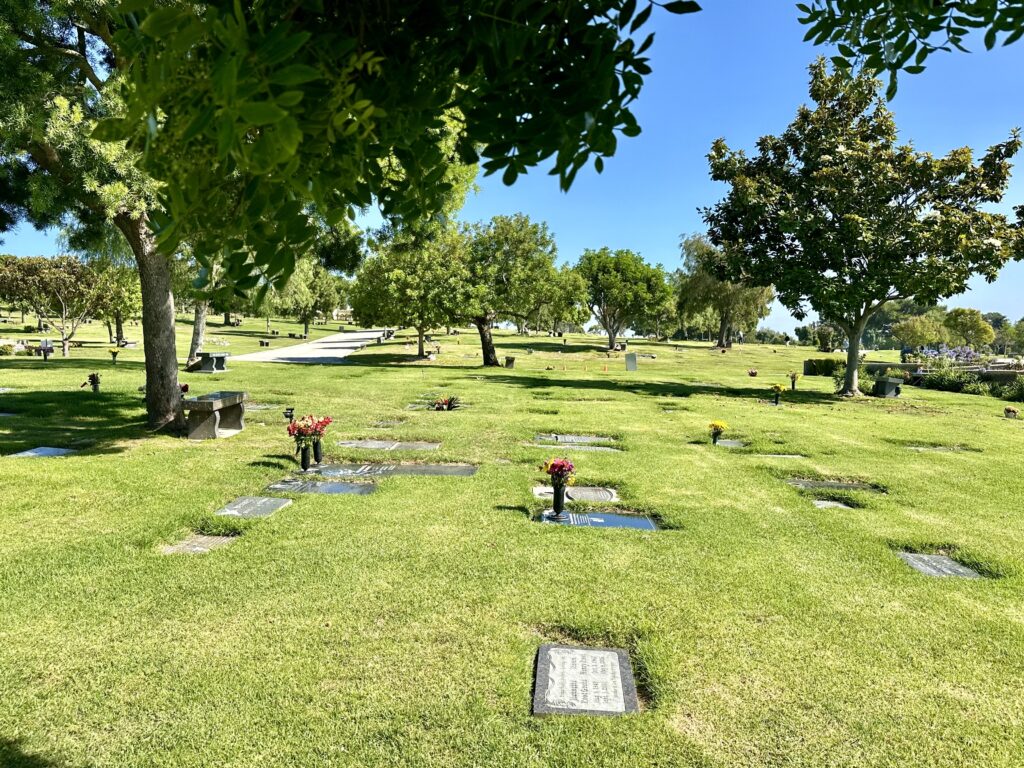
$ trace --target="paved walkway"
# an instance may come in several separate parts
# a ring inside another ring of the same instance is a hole
[[[344,332],[335,334],[312,341],[276,348],[271,347],[257,352],[230,357],[228,361],[232,364],[239,361],[292,363],[307,364],[340,364],[347,356],[384,336],[384,330],[368,330],[366,331]]]

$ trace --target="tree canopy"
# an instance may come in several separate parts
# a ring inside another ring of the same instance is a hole
[[[800,320],[809,304],[822,318],[841,327],[850,341],[845,394],[857,393],[857,368],[861,339],[867,321],[885,302],[909,297],[927,305],[966,289],[969,278],[978,273],[992,281],[1009,258],[1022,255],[1021,227],[984,208],[1001,200],[1008,183],[1012,158],[1021,146],[1016,132],[975,161],[969,148],[956,149],[940,159],[898,143],[894,120],[879,96],[880,82],[866,75],[851,78],[832,72],[820,58],[811,68],[810,94],[815,107],[802,107],[784,134],[760,138],[755,157],[730,149],[722,139],[716,141],[709,156],[712,178],[731,185],[725,199],[703,213],[714,243],[726,246],[721,271],[723,277],[774,286],[779,300]]]
[[[332,224],[376,201],[386,215],[414,219],[437,209],[447,189],[442,177],[451,159],[440,146],[445,116],[459,115],[457,155],[465,163],[481,162],[486,173],[500,173],[507,184],[549,158],[563,188],[568,188],[578,171],[591,159],[598,171],[616,149],[618,135],[635,136],[641,131],[630,109],[651,69],[645,54],[654,37],[637,38],[656,5],[628,0],[497,0],[424,4],[415,0],[327,4],[319,0],[272,0],[262,3],[126,3],[108,40],[117,59],[125,62],[124,107],[99,126],[95,136],[124,142],[143,154],[145,170],[165,183],[155,221],[161,246],[172,251],[181,240],[214,237],[227,248],[225,280],[245,291],[257,285],[261,276],[275,281],[287,279],[294,252],[316,236],[305,210],[312,205]],[[698,3],[676,1],[658,5],[674,14],[698,11]],[[404,173],[390,173],[391,163],[400,163]]]
[[[835,44],[839,52],[832,61],[840,69],[851,72],[858,63],[867,71],[889,73],[888,97],[894,96],[897,89],[897,78],[900,71],[915,74],[924,71],[927,59],[937,51],[967,50],[968,36],[981,29],[984,48],[991,49],[998,44],[1009,45],[1024,36],[1024,7],[1017,0],[812,0],[797,6],[802,15],[799,20],[809,28],[804,40],[813,40],[814,44]]]

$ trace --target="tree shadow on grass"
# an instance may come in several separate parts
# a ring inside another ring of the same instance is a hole
[[[373,353],[359,352],[344,358],[340,364],[352,366],[365,366],[369,367],[390,366],[407,367],[419,363],[425,362],[425,358],[420,358],[414,353]],[[469,369],[481,367],[479,365],[469,364],[459,364],[453,365],[446,362],[443,366],[439,365],[433,367],[444,370],[464,368]]]
[[[556,377],[520,376],[509,374],[498,374],[488,377],[489,381],[532,389],[554,390],[560,388],[576,391],[597,391],[638,394],[659,397],[689,397],[693,395],[714,395],[745,399],[770,401],[773,395],[769,387],[731,387],[705,384],[666,382],[641,382],[595,379],[568,379]],[[785,393],[783,404],[833,404],[837,401],[834,395],[810,391],[799,391]]]
[[[294,468],[295,464],[295,460],[293,455],[285,454],[275,454],[271,455],[266,455],[260,460],[249,462],[248,466],[253,467],[260,467],[281,470],[289,470]]]
[[[114,444],[127,439],[137,439],[147,436],[145,409],[141,399],[122,392],[96,394],[86,389],[78,391],[14,391],[0,394],[0,412],[14,414],[0,419],[0,455],[6,455],[42,446],[71,448],[86,454],[123,452]]]
[[[121,360],[115,365],[111,363],[109,359],[75,357],[72,351],[72,357],[62,358],[58,355],[45,362],[40,358],[16,357],[0,358],[0,377],[5,372],[39,372],[44,373],[56,371],[63,369],[75,369],[98,372],[102,376],[104,372],[123,371],[141,372],[144,376],[145,364],[143,360]]]
[[[23,749],[18,741],[0,738],[0,767],[5,768],[58,768],[63,764],[46,757],[30,754]]]

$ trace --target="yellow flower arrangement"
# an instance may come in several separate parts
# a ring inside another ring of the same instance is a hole
[[[785,390],[784,386],[778,383],[771,385],[771,391],[776,394],[782,394]]]
[[[711,422],[708,426],[712,436],[718,436],[725,432],[729,428],[727,423],[723,421],[716,421]]]

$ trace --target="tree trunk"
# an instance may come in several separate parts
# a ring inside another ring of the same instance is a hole
[[[859,384],[859,372],[861,340],[868,318],[864,317],[849,327],[853,330],[848,331],[848,343],[847,362],[843,389],[840,394],[846,396],[853,396],[860,395]]]
[[[308,319],[307,319],[303,321],[304,325],[304,334],[308,336],[310,327],[310,323]]]
[[[113,329],[111,324],[109,320],[104,322],[108,332],[109,342],[112,346],[116,343]]]
[[[417,327],[418,339],[418,354],[420,358],[425,357],[425,330],[421,327]]]
[[[115,314],[115,324],[116,342],[118,344],[124,340],[124,325],[123,327],[124,320],[120,312]]]
[[[266,318],[266,334],[270,336],[271,328],[271,319],[269,315],[267,315]]]
[[[204,346],[206,323],[209,304],[204,300],[196,300],[194,310],[194,319],[192,335],[187,359],[190,364],[197,359]]]
[[[61,338],[62,352],[62,357],[66,358],[69,357],[70,342],[69,338],[62,334]]]
[[[718,335],[718,347],[723,348],[727,347],[728,340],[729,324],[727,319],[723,317],[720,319]]]
[[[614,350],[616,342],[617,334],[617,330],[613,328],[607,330],[608,338],[608,350]]]
[[[146,371],[146,403],[148,425],[154,429],[169,428],[178,431],[184,428],[182,399],[178,383],[175,330],[175,309],[169,260],[158,252],[145,218],[134,219],[123,213],[114,218],[115,225],[125,235],[137,263],[140,277],[142,300],[142,325]]]
[[[227,327],[231,324],[231,319],[230,312],[224,312],[223,321],[223,326]]]
[[[483,317],[473,319],[473,324],[477,327],[481,341],[483,365],[493,367],[500,367],[494,346],[491,330],[491,324],[489,318]]]

